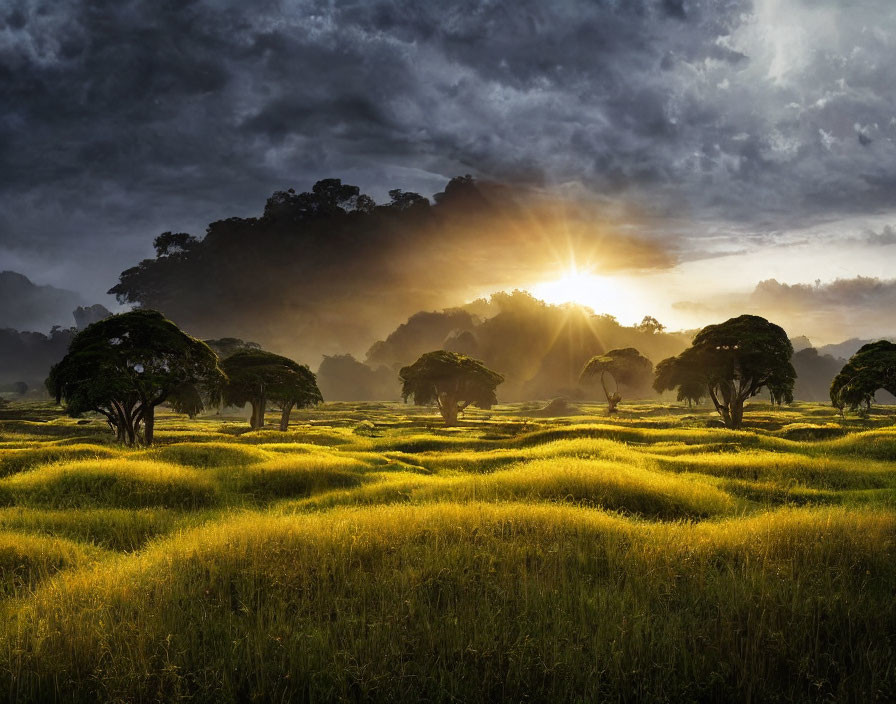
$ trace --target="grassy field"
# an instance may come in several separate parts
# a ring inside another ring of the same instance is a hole
[[[468,413],[461,428],[444,429],[430,410],[390,404],[331,404],[294,414],[290,431],[250,431],[244,419],[213,415],[193,420],[162,414],[153,449],[122,449],[98,420],[65,418],[51,406],[14,406],[0,411],[0,683],[9,701],[369,701],[884,702],[896,698],[896,408],[845,421],[823,405],[749,406],[744,431],[719,429],[709,411],[630,404],[610,420],[599,406],[583,406],[574,417],[544,418],[533,404]]]

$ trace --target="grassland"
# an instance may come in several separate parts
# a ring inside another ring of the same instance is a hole
[[[879,410],[866,419],[843,420],[822,405],[750,406],[743,432],[717,428],[709,411],[631,404],[610,420],[594,405],[571,417],[545,418],[520,405],[468,413],[461,428],[444,429],[428,410],[389,404],[332,404],[296,413],[290,431],[252,430],[239,418],[212,415],[194,420],[164,414],[157,423],[157,447],[129,450],[116,446],[98,419],[71,420],[47,405],[16,406],[0,411],[0,683],[10,701],[547,701],[821,701],[868,702],[896,700],[896,411]]]

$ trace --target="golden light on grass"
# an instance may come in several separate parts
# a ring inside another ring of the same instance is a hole
[[[738,432],[706,426],[714,411],[643,404],[609,420],[586,403],[576,421],[528,416],[521,406],[496,406],[447,431],[395,404],[329,404],[315,410],[315,425],[229,434],[227,422],[160,415],[159,446],[147,451],[107,447],[72,423],[70,446],[36,426],[0,452],[0,646],[0,686],[18,701],[50,701],[63,681],[75,701],[165,701],[187,694],[197,701],[289,699],[411,701],[425,699],[479,702],[536,697],[553,701],[598,701],[629,689],[637,671],[637,701],[739,701],[747,690],[756,701],[891,700],[896,518],[896,431],[888,424],[859,432],[826,408],[803,403],[784,411],[751,404],[748,427]],[[374,424],[372,436],[352,432],[359,416]]]

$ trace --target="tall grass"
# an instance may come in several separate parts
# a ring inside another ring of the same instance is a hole
[[[535,460],[487,475],[471,476],[414,477],[404,474],[391,477],[357,491],[341,491],[319,496],[302,504],[308,509],[344,505],[401,502],[427,503],[443,501],[467,502],[546,501],[582,504],[657,519],[694,519],[729,514],[737,510],[739,504],[729,495],[710,484],[694,478],[686,478],[654,472],[627,464],[568,458]]]
[[[78,443],[70,445],[51,445],[41,446],[25,449],[0,450],[0,477],[5,476],[45,464],[67,460],[90,458],[96,459],[116,457],[119,453],[115,450],[104,446]]]
[[[153,449],[121,449],[95,421],[83,426],[48,407],[0,417],[0,579],[0,689],[9,701],[407,701],[856,702],[896,700],[896,441],[895,416],[877,413],[865,426],[819,406],[750,406],[743,432],[707,427],[709,413],[640,402],[613,419],[587,403],[575,420],[526,419],[518,406],[469,413],[460,428],[441,429],[431,411],[392,404],[335,404],[300,412],[289,431],[249,430],[243,418],[216,415],[190,420],[162,412]]]
[[[198,470],[152,461],[126,461],[120,460],[84,460],[70,463],[44,466],[0,480],[0,498],[22,505],[61,508],[113,507],[124,508],[138,508],[154,506],[177,508],[194,508],[212,505],[217,502],[217,488],[214,482]]]
[[[31,535],[0,530],[0,597],[29,596],[40,582],[54,576],[61,570],[94,563],[104,557],[105,551],[68,540],[55,537]]]
[[[40,509],[20,507],[0,508],[0,529],[40,535],[55,536],[97,545],[111,550],[132,551],[144,547],[146,543],[155,538],[166,535],[181,527],[192,525],[207,517],[202,513],[197,514],[162,508],[114,509]]]
[[[282,456],[267,462],[233,470],[223,475],[225,484],[235,491],[260,501],[289,497],[304,496],[327,489],[359,486],[364,480],[361,474],[368,469],[368,465],[360,460],[323,453]]]
[[[158,544],[131,559],[59,576],[22,604],[4,638],[9,691],[26,700],[47,697],[141,701],[194,697],[207,701],[310,699],[316,700],[439,701],[551,700],[726,701],[871,701],[893,695],[894,543],[896,520],[890,513],[822,509],[768,513],[756,518],[701,524],[638,524],[595,511],[558,506],[474,503],[344,510],[306,516],[249,515],[213,524]]]

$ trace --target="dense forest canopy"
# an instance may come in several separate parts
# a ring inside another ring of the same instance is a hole
[[[542,277],[546,266],[565,265],[567,261],[545,261],[558,246],[578,252],[593,252],[606,272],[621,268],[649,268],[668,264],[668,255],[636,235],[617,233],[591,212],[577,211],[574,205],[540,197],[536,192],[474,181],[468,176],[452,179],[432,202],[418,194],[392,189],[389,203],[377,204],[357,188],[335,179],[319,180],[309,192],[279,191],[270,196],[260,217],[224,219],[211,223],[202,239],[186,233],[166,232],[155,239],[156,255],[123,272],[111,291],[121,302],[159,310],[203,339],[232,335],[260,342],[264,347],[300,359],[319,360],[321,354],[362,354],[367,346],[417,310],[438,310],[470,298],[470,291],[490,292]]]

